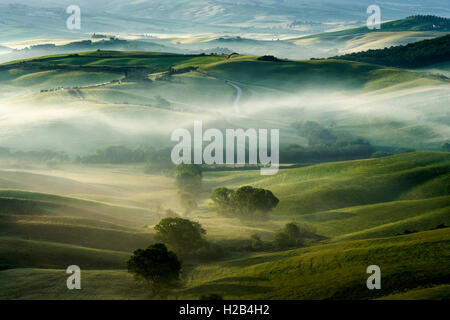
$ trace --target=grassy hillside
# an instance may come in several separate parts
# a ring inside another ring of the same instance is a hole
[[[328,237],[326,241],[307,247],[287,251],[267,253],[247,252],[232,252],[221,260],[202,264],[185,264],[182,287],[170,293],[169,298],[183,298],[196,299],[204,293],[220,293],[227,299],[361,299],[412,297],[445,297],[450,277],[446,263],[449,257],[450,228],[401,235],[407,230],[412,231],[430,230],[441,224],[450,224],[448,212],[450,208],[448,169],[450,159],[448,153],[410,153],[386,158],[323,164],[291,169],[283,169],[275,176],[263,177],[256,171],[241,171],[205,172],[201,207],[188,217],[200,222],[207,231],[207,238],[222,243],[247,239],[253,233],[259,233],[267,242],[287,222],[294,220],[312,227],[318,234]],[[152,240],[149,234],[140,233],[138,227],[142,227],[141,210],[49,194],[3,189],[0,193],[0,268],[9,270],[0,271],[0,297],[7,299],[16,298],[138,299],[149,298],[125,271],[125,263],[134,249],[146,247]],[[271,189],[281,202],[268,221],[244,221],[219,216],[205,201],[212,189],[219,186],[236,187],[242,185],[258,186]],[[83,271],[82,291],[75,294],[64,289],[65,268],[73,263],[79,265]],[[382,291],[367,291],[365,268],[372,264],[380,265],[382,272]],[[145,189],[167,192],[158,180],[147,179]],[[130,176],[128,180],[139,184],[145,183]],[[117,178],[113,181],[101,180],[117,187]],[[148,214],[149,219],[157,219],[158,215]],[[40,286],[44,282],[53,284],[52,290],[48,284]],[[40,296],[36,289],[46,291]],[[104,180],[105,171],[98,175]]]
[[[406,231],[415,231],[432,229],[441,224],[450,225],[450,196],[420,200],[396,201],[369,205],[352,207],[316,213],[303,216],[297,220],[315,225],[319,233],[333,237],[334,240],[342,240],[376,238],[402,234]]]
[[[365,26],[337,31],[321,33],[298,38],[294,38],[289,40],[299,46],[310,48],[320,48],[323,53],[317,53],[314,57],[327,57],[338,54],[343,54],[357,52],[374,49],[382,49],[387,47],[403,45],[428,39],[440,37],[450,32],[449,23],[449,19],[432,16],[415,16],[402,19],[382,23],[380,29],[370,29]]]
[[[235,173],[223,172],[205,173],[204,188],[211,191],[204,194],[208,197],[213,189],[219,186],[235,188],[245,185],[250,185],[270,189],[280,200],[278,207],[271,213],[272,223],[242,223],[238,221],[220,222],[227,223],[227,231],[235,236],[247,237],[252,233],[257,232],[267,239],[271,239],[274,232],[280,228],[285,221],[294,220],[316,229],[317,233],[327,237],[332,241],[393,236],[408,231],[418,231],[429,230],[441,224],[450,225],[450,216],[449,153],[410,153],[386,158],[329,163],[291,169],[281,169],[277,175],[269,177],[261,177],[258,172],[243,172]],[[212,217],[202,221],[209,230],[222,234],[214,224]]]
[[[132,253],[128,252],[96,249],[53,242],[28,240],[11,237],[0,237],[0,265],[4,266],[48,268],[67,268],[67,266],[74,264],[79,265],[81,269],[120,269],[125,268],[126,262]]]
[[[335,88],[354,89],[369,89],[374,90],[384,88],[402,83],[412,82],[419,80],[422,85],[432,85],[436,80],[418,73],[391,68],[382,68],[372,65],[357,63],[343,63],[337,60],[301,61],[273,62],[263,62],[252,59],[245,60],[243,59],[234,63],[221,63],[210,67],[205,70],[208,74],[254,85],[277,89],[285,91],[298,91],[303,89],[314,88],[325,86],[330,86]],[[268,76],[260,77],[261,73]]]
[[[52,299],[68,299],[72,300],[89,299],[105,300],[124,299],[147,299],[151,297],[133,280],[133,276],[129,274],[124,270],[82,270],[82,290],[67,290],[66,281],[68,276],[64,269],[49,269],[27,268],[25,269],[13,269],[5,270],[0,272],[0,299],[4,300],[15,299],[37,299],[41,300]]]
[[[384,239],[344,242],[274,253],[253,256],[246,258],[204,265],[185,270],[182,288],[171,293],[168,298],[177,299],[198,299],[200,295],[208,293],[220,293],[227,299],[364,299],[386,298],[391,299],[402,298],[406,299],[441,298],[448,297],[448,282],[450,278],[446,262],[450,257],[448,244],[450,240],[450,230],[446,229]],[[89,270],[83,271],[82,291],[71,292],[65,288],[66,270],[33,269],[29,268],[4,270],[0,272],[0,298],[5,299],[142,299],[149,298],[124,270]],[[366,287],[366,267],[372,264],[380,265],[382,275],[381,290],[370,291]]]
[[[120,76],[129,75],[139,70],[146,74],[165,72],[170,69],[199,68],[204,73],[214,76],[218,79],[236,81],[252,85],[291,91],[314,86],[332,86],[351,88],[364,88],[377,89],[400,83],[411,82],[419,79],[425,84],[437,83],[437,79],[414,72],[359,63],[337,60],[303,61],[282,61],[274,62],[258,61],[256,57],[236,56],[229,58],[225,55],[210,56],[131,52],[102,51],[82,53],[74,55],[58,55],[12,62],[0,66],[0,79],[7,81],[8,85],[29,86],[39,85],[40,88],[85,86],[106,83],[113,80],[118,80]],[[196,87],[205,85],[202,83],[195,83]],[[203,79],[198,77],[194,79],[198,82]],[[222,88],[227,88],[226,84],[222,83]],[[99,73],[91,77],[92,72]]]
[[[450,293],[450,285],[446,284],[447,285],[440,285],[432,287],[426,288],[421,288],[415,289],[400,293],[392,294],[379,299],[384,300],[448,300]]]
[[[298,215],[353,206],[400,200],[411,200],[449,195],[449,182],[450,155],[446,153],[423,152],[403,154],[386,158],[327,163],[299,168],[282,170],[278,174],[268,177],[260,177],[258,172],[243,172],[239,174],[240,179],[235,181],[224,180],[224,185],[240,185],[243,179],[253,180],[252,185],[271,189],[281,200],[274,214],[285,214]],[[227,174],[215,173],[219,177]]]
[[[104,203],[48,194],[14,190],[0,190],[0,213],[7,214],[30,215],[72,216],[79,217],[92,218],[100,220],[105,220],[114,223],[132,227],[140,227],[139,222],[147,221],[151,223],[152,219],[146,210],[135,208],[109,205]]]
[[[69,217],[65,217],[62,219],[56,219],[53,217],[40,217],[16,215],[0,215],[0,236],[17,237],[23,239],[30,239],[35,240],[69,244],[100,249],[114,250],[131,252],[138,248],[148,246],[152,241],[151,235],[147,233],[138,233],[133,230],[117,230],[120,226],[114,228],[98,227],[94,224],[100,225],[105,223],[90,219],[81,219]]]
[[[429,40],[425,40],[405,45],[406,46],[400,46],[354,53],[336,57],[333,58],[390,66],[412,68],[417,68],[435,64],[448,62],[450,54],[450,35],[445,36]]]
[[[197,267],[189,275],[187,288],[172,297],[196,299],[200,294],[220,292],[226,299],[343,299],[372,299],[426,285],[437,285],[449,283],[450,275],[446,262],[450,257],[449,245],[450,237],[450,229],[445,229],[383,239],[344,242],[263,255]],[[368,290],[366,286],[366,267],[373,264],[380,266],[382,275],[382,290]]]

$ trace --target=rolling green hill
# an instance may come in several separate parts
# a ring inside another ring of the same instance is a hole
[[[345,29],[340,31],[328,32],[296,38],[288,40],[302,47],[320,48],[324,51],[330,53],[326,56],[351,53],[374,49],[381,49],[393,46],[405,45],[411,43],[443,36],[450,32],[449,19],[447,18],[432,16],[412,16],[404,19],[391,21],[382,23],[380,29],[370,29],[366,26],[355,28]]]
[[[292,169],[284,170],[273,176],[260,178],[256,172],[242,173],[242,178],[255,179],[252,185],[271,189],[281,200],[274,214],[302,215],[321,211],[360,205],[365,205],[398,200],[414,200],[418,199],[445,196],[449,194],[450,155],[446,153],[423,152],[421,153],[409,153],[385,158],[328,163]]]
[[[226,299],[347,299],[403,298],[405,299],[442,298],[448,297],[448,284],[450,277],[446,262],[449,258],[450,228],[382,239],[345,242],[304,248],[276,253],[255,255],[250,257],[199,266],[185,271],[183,288],[172,292],[168,298],[175,299],[198,299],[200,295],[210,293],[220,293]],[[0,298],[5,299],[97,299],[138,299],[149,298],[124,270],[91,270],[86,266],[83,275],[83,290],[73,293],[65,288],[65,270],[33,269],[12,269],[0,271]],[[366,287],[366,267],[372,264],[379,265],[382,271],[382,290],[369,291]],[[83,254],[82,262],[91,252],[79,252],[70,247],[72,253]],[[110,263],[108,253],[102,252],[103,259],[102,263]],[[59,261],[64,260],[68,254],[58,257]],[[118,256],[116,263],[121,263]]]
[[[325,38],[330,37],[352,35],[376,32],[388,32],[411,31],[436,31],[445,32],[450,31],[450,19],[442,17],[427,15],[419,15],[415,16],[410,16],[404,19],[397,20],[381,23],[380,29],[370,29],[365,26],[358,28],[353,28],[340,31],[322,33],[305,37],[303,38]]]
[[[219,261],[202,264],[186,264],[183,273],[183,286],[171,292],[169,298],[197,299],[201,294],[220,293],[227,299],[351,299],[447,297],[450,277],[446,263],[449,257],[450,228],[427,231],[441,224],[450,224],[449,172],[449,153],[406,153],[386,158],[321,164],[299,168],[283,169],[275,176],[263,177],[256,171],[244,171],[204,172],[204,196],[209,197],[209,190],[218,186],[236,187],[244,184],[268,188],[280,199],[280,206],[273,212],[271,221],[248,222],[218,217],[205,202],[201,202],[196,218],[208,231],[208,239],[234,239],[236,231],[264,234],[269,237],[285,223],[293,220],[310,226],[329,239],[299,249],[268,253],[243,253],[239,259],[232,255]],[[137,228],[142,222],[141,211],[97,202],[48,194],[3,189],[0,193],[0,268],[0,297],[5,299],[18,298],[63,298],[91,299],[99,297],[113,299],[136,299],[149,298],[125,271],[125,263],[134,249],[147,246],[152,240],[149,234],[140,233]],[[71,264],[78,264],[83,270],[83,291],[75,294],[69,292],[59,283],[66,275],[64,269]],[[382,291],[368,291],[365,285],[367,277],[365,268],[372,264],[380,265],[382,272]],[[55,284],[39,297],[36,288],[49,288],[44,282]],[[215,229],[227,230],[225,235],[220,235]],[[419,232],[401,236],[406,230]]]
[[[148,233],[139,233],[134,230],[117,230],[121,226],[109,228],[93,226],[96,224],[107,224],[90,219],[80,219],[69,217],[64,217],[64,219],[56,219],[52,217],[40,217],[36,219],[34,216],[8,215],[0,215],[0,235],[8,237],[17,237],[23,239],[29,239],[41,241],[70,244],[92,248],[130,252],[134,251],[136,248],[145,247],[153,241],[152,236]]]
[[[258,172],[240,172],[239,174],[205,173],[205,185],[209,188],[224,186],[235,188],[245,185],[249,185],[269,189],[279,198],[280,203],[270,216],[277,220],[294,220],[312,227],[320,234],[334,241],[394,236],[408,231],[420,231],[432,229],[441,224],[450,225],[450,184],[450,155],[446,153],[410,153],[385,158],[329,163],[309,166],[300,168],[280,170],[279,174],[269,177],[261,177]]]
[[[425,285],[432,286],[449,283],[450,277],[447,261],[450,257],[449,243],[450,239],[450,229],[445,229],[383,239],[344,242],[256,256],[197,267],[189,274],[187,288],[171,296],[176,298],[194,299],[205,293],[221,293],[225,299],[373,299],[397,292],[405,291]],[[366,267],[373,264],[380,266],[382,274],[382,290],[368,290],[366,286]]]
[[[0,300],[19,299],[37,300],[57,299],[72,300],[95,299],[100,300],[129,299],[147,299],[152,298],[133,280],[133,276],[129,274],[124,270],[111,270],[107,269],[95,270],[82,270],[82,290],[67,290],[66,281],[68,276],[64,269],[21,268],[5,270],[0,272]]]
[[[439,79],[415,72],[360,63],[340,60],[296,61],[284,60],[276,62],[259,61],[257,57],[235,56],[229,58],[225,55],[218,55],[212,56],[130,52],[101,51],[67,55],[58,55],[12,62],[0,65],[0,79],[14,85],[23,86],[38,86],[42,89],[57,86],[69,87],[80,86],[86,86],[110,82],[120,78],[120,74],[129,76],[137,70],[147,75],[176,70],[187,72],[199,67],[199,71],[223,80],[236,81],[253,86],[259,86],[286,91],[292,91],[311,87],[329,85],[347,88],[359,88],[376,89],[421,80],[423,84],[439,83]],[[91,73],[98,73],[95,77],[91,77]]]
[[[0,214],[6,214],[29,215],[56,216],[71,216],[104,220],[118,224],[122,224],[129,227],[140,227],[144,221],[150,222],[155,221],[148,215],[148,211],[138,208],[110,205],[104,203],[54,195],[52,194],[39,193],[15,190],[0,190]]]
[[[130,256],[129,252],[96,249],[54,242],[28,240],[12,237],[0,237],[0,266],[50,268],[66,268],[70,265],[75,264],[79,265],[83,269],[120,269],[125,268],[126,262]]]

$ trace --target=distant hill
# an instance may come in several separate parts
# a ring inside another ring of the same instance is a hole
[[[335,57],[332,58],[339,59],[348,60],[390,66],[411,68],[415,68],[450,61],[450,35],[446,35],[435,39],[421,41],[406,45],[374,50],[370,50],[362,52],[352,53]]]
[[[371,49],[382,49],[386,47],[403,45],[429,39],[440,37],[450,32],[449,19],[435,16],[412,16],[404,19],[386,22],[381,24],[381,28],[370,30],[364,23],[361,27],[348,29],[332,32],[327,32],[286,40],[304,48],[318,48],[322,51],[311,51],[312,56],[320,58],[364,51]]]
[[[324,38],[368,33],[377,32],[388,32],[411,31],[429,31],[450,32],[450,19],[431,15],[418,15],[414,16],[410,16],[404,19],[382,23],[380,29],[370,29],[365,26],[333,32],[327,32],[315,35],[304,37],[304,39],[309,38]]]
[[[0,53],[6,53],[0,56],[0,62],[4,62],[19,59],[24,59],[37,57],[41,56],[68,53],[75,53],[98,50],[136,51],[168,52],[177,53],[186,53],[186,50],[179,49],[179,48],[156,43],[144,40],[126,40],[113,37],[99,38],[103,35],[96,36],[91,39],[87,39],[75,41],[60,45],[57,45],[53,43],[48,43],[32,45],[26,48],[13,50],[9,48],[0,46]]]

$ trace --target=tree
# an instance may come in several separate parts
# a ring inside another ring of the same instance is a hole
[[[232,198],[234,194],[234,191],[225,187],[219,187],[221,188],[216,188],[211,195],[211,200],[215,203],[217,208],[219,212],[224,214],[229,213],[234,211],[233,204],[233,200]]]
[[[225,188],[218,188],[214,190],[211,196],[211,199],[215,204],[219,212],[235,215],[242,218],[259,217],[265,216],[269,212],[278,205],[279,201],[270,190],[248,186],[243,186],[235,191]]]
[[[128,272],[132,273],[135,277],[136,280],[143,280],[147,288],[149,288],[153,293],[157,294],[163,289],[169,287],[178,281],[181,268],[181,263],[174,252],[168,251],[165,245],[161,243],[157,243],[150,246],[146,249],[141,249],[135,250],[133,254],[127,263]]]
[[[274,247],[280,250],[286,249],[290,247],[291,245],[291,243],[288,235],[285,233],[281,231],[280,231],[276,233],[274,237]]]
[[[251,244],[250,245],[252,250],[257,250],[255,251],[261,250],[264,248],[264,244],[261,238],[258,234],[252,234],[250,237]]]
[[[177,253],[177,254],[186,256],[191,255],[196,251],[205,246],[205,241],[202,236],[207,233],[206,232],[199,223],[191,221],[190,220],[177,217],[171,218],[163,218],[154,228],[156,232],[155,239],[158,241],[165,243]]]
[[[244,186],[238,189],[237,189],[233,196],[233,205],[240,216],[249,216],[259,212],[260,213],[265,214],[269,212],[279,204],[279,199],[275,197],[271,191],[266,189],[258,188],[254,188],[250,186]]]
[[[175,175],[175,179],[182,205],[188,213],[197,207],[196,199],[201,190],[202,183],[202,171],[200,165],[190,164],[185,164],[183,163],[175,167],[174,171]]]
[[[450,143],[448,142],[447,142],[443,144],[441,148],[442,151],[445,152],[450,152]]]
[[[281,250],[290,248],[291,247],[296,247],[302,245],[303,241],[305,238],[313,236],[314,234],[303,227],[293,222],[286,224],[283,229],[276,233],[274,239],[274,247]]]

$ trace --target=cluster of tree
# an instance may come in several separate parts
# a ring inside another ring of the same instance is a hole
[[[45,150],[17,151],[12,151],[10,148],[0,147],[0,159],[5,160],[17,162],[24,163],[45,164],[49,166],[54,166],[71,160],[68,154],[62,151],[56,151],[44,149]]]
[[[213,244],[203,239],[206,232],[199,223],[178,217],[176,213],[172,211],[169,213],[175,217],[164,218],[154,227],[155,231],[155,240],[158,242],[145,249],[141,249],[135,250],[127,263],[128,272],[132,273],[137,281],[142,282],[147,289],[153,294],[157,294],[164,290],[169,289],[179,283],[179,277],[182,264],[179,258],[188,259],[215,259],[223,255],[221,247]]]
[[[396,148],[395,150],[391,151],[377,151],[373,153],[371,157],[374,158],[380,158],[390,156],[397,154],[400,154],[414,152],[417,150],[410,148]]]
[[[291,222],[286,224],[283,228],[276,232],[272,241],[262,239],[260,235],[256,233],[251,235],[248,239],[242,239],[224,240],[220,243],[223,248],[226,248],[227,252],[234,251],[246,251],[255,252],[279,250],[286,250],[292,248],[300,247],[306,245],[308,240],[324,240],[326,237],[318,235],[312,227],[294,222]]]
[[[150,147],[141,146],[135,149],[132,149],[126,146],[120,145],[115,146],[109,146],[104,148],[100,148],[93,154],[78,157],[77,160],[82,163],[103,163],[118,164],[133,163],[144,162],[156,151]]]
[[[304,147],[296,144],[290,145],[284,148],[280,152],[280,161],[286,163],[312,161],[334,161],[358,159],[370,157],[376,150],[370,143],[360,138],[356,139],[349,136],[339,135],[333,132],[331,128],[325,128],[318,123],[313,121],[306,121],[302,122],[296,122],[291,125],[297,132],[301,136],[308,140],[308,147]]]
[[[370,143],[361,139],[357,139],[352,141],[341,141],[331,146],[327,145],[320,145],[305,147],[298,145],[290,145],[284,148],[280,152],[280,158],[282,163],[320,162],[329,161],[339,161],[359,159],[370,158],[376,150]]]
[[[213,192],[210,197],[219,213],[225,215],[233,216],[246,219],[251,218],[265,218],[270,211],[278,205],[279,199],[269,190],[248,186],[244,186],[234,190],[224,187],[216,188]]]
[[[181,269],[181,262],[178,257],[186,259],[216,259],[223,255],[223,250],[220,246],[211,244],[203,238],[206,232],[199,223],[178,217],[162,219],[154,228],[156,232],[155,237],[157,243],[150,246],[146,249],[139,249],[135,251],[127,263],[128,271],[134,275],[136,280],[143,282],[146,287],[154,294],[158,294],[163,290],[171,288],[178,283]],[[296,223],[292,222],[285,225],[284,228],[277,232],[272,243],[262,241],[259,235],[253,234],[250,238],[250,246],[246,249],[254,251],[259,251],[269,249],[284,250],[304,245],[307,238],[322,238],[307,228]],[[206,296],[202,296],[202,300],[220,300],[222,296],[214,294]]]
[[[176,166],[174,170],[175,181],[180,199],[182,205],[186,211],[186,213],[190,213],[194,209],[197,207],[197,199],[201,191],[202,187],[202,168],[200,165],[192,164],[185,164],[183,163]]]
[[[347,54],[346,55],[331,57],[334,59],[339,59],[363,62],[389,66],[409,68],[415,68],[448,61],[448,57],[450,56],[450,34],[442,37],[417,42],[404,45],[387,47],[383,49],[371,49],[366,51]]]
[[[441,151],[446,152],[450,152],[450,143],[448,142],[446,142],[442,145],[441,150]]]
[[[174,166],[170,160],[170,155],[171,149],[160,149],[158,150],[149,146],[140,146],[134,149],[121,145],[116,146],[110,146],[97,149],[95,153],[77,157],[77,162],[84,163],[92,163],[99,164],[101,163],[116,164],[139,163],[146,162],[145,173],[169,173],[174,167]]]
[[[450,19],[448,18],[438,16],[434,15],[413,15],[399,21],[393,21],[389,23],[390,27],[390,31],[397,27],[398,28],[403,28],[408,27],[417,31],[423,31],[427,30],[428,31],[433,30],[445,31],[450,30]]]
[[[276,62],[280,61],[277,57],[270,55],[263,55],[265,56],[258,57],[257,60],[259,61],[263,61]]]

